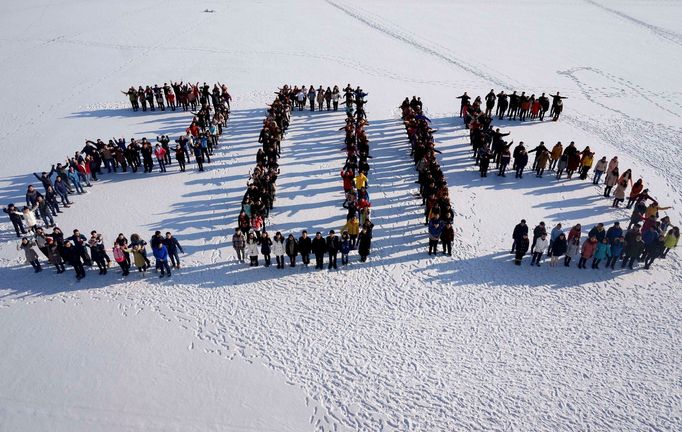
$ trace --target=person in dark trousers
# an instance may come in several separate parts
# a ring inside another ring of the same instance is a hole
[[[311,238],[307,236],[307,231],[303,230],[301,236],[298,241],[298,252],[300,253],[303,264],[307,266],[310,262],[310,255],[312,248],[312,242]]]
[[[294,237],[293,234],[289,234],[286,240],[285,245],[285,250],[286,254],[289,258],[290,262],[290,267],[296,267],[296,257],[298,254],[298,243]]]
[[[514,243],[516,244],[515,251],[515,259],[514,261],[515,265],[521,265],[522,259],[527,252],[530,246],[530,242],[527,235],[525,233],[519,240]]]
[[[526,149],[521,149],[518,154],[514,159],[515,173],[515,178],[523,178],[523,172],[528,162],[528,155],[525,150]]]
[[[326,239],[326,246],[329,258],[328,269],[337,269],[337,258],[338,252],[340,248],[340,242],[338,237],[335,233],[334,230],[330,230],[329,234]]]
[[[360,257],[360,262],[366,262],[367,258],[370,253],[371,245],[371,239],[372,237],[370,232],[369,232],[363,227],[360,231],[358,237],[358,253]]]
[[[541,222],[534,228],[533,233],[533,240],[531,246],[532,247],[534,246],[538,238],[539,238],[543,235],[546,235],[547,233],[546,227],[544,222]]]
[[[327,251],[326,243],[324,238],[322,238],[321,233],[317,232],[315,237],[311,243],[311,249],[316,258],[316,269],[323,269],[323,265],[324,255]]]
[[[84,265],[91,266],[92,262],[90,257],[88,254],[87,249],[88,239],[75,228],[72,236],[66,239],[73,243],[73,249],[78,253],[79,253],[83,261]]]
[[[441,239],[443,251],[443,254],[450,256],[452,255],[452,243],[454,240],[454,229],[451,222],[447,221],[441,235]]]
[[[203,159],[202,150],[200,144],[196,143],[193,146],[195,158],[198,168],[199,171],[204,171],[203,166]]]
[[[491,91],[487,94],[485,98],[486,106],[485,115],[491,117],[492,115],[492,110],[494,107],[496,99],[496,94],[495,94],[493,89],[491,89]]]
[[[16,208],[14,204],[10,203],[6,208],[3,208],[3,212],[7,214],[15,230],[17,237],[21,237],[22,235],[27,233],[22,220],[21,212]]]
[[[463,116],[464,109],[469,103],[471,99],[467,94],[467,92],[464,92],[464,94],[456,98],[461,100],[461,101],[459,117]]]
[[[168,263],[168,250],[161,241],[153,245],[153,253],[156,260],[156,269],[160,271],[159,279],[165,277],[163,276],[171,277],[171,271],[170,267]]]
[[[645,245],[643,241],[641,235],[637,234],[634,241],[626,241],[626,244],[624,252],[624,257],[622,263],[621,268],[625,268],[627,264],[629,269],[633,270],[633,266],[638,257],[643,253],[645,249]]]
[[[654,260],[662,255],[665,249],[664,243],[665,237],[661,234],[658,238],[652,241],[645,246],[645,252],[646,254],[644,262],[644,268],[649,269]]]
[[[175,149],[175,156],[179,166],[181,172],[185,172],[186,164],[185,149],[184,151],[183,147],[178,144]]]
[[[527,236],[528,234],[528,227],[526,224],[526,220],[522,219],[519,224],[516,225],[512,234],[513,242],[510,253],[514,254],[516,247],[517,243],[522,239],[524,235]]]
[[[172,267],[176,269],[180,269],[180,261],[178,253],[178,250],[184,254],[184,251],[176,238],[170,232],[166,232],[163,240],[163,244],[165,245],[169,255]]]
[[[80,251],[76,250],[73,245],[69,240],[64,243],[64,254],[68,263],[73,267],[76,273],[76,279],[79,281],[85,277],[85,270],[83,264],[81,260],[81,255]]]

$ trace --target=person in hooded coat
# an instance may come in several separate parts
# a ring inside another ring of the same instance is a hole
[[[290,267],[296,267],[296,257],[298,253],[298,243],[293,235],[294,234],[289,234],[286,240],[285,244],[285,248],[286,254],[289,258],[290,262]]]
[[[568,244],[565,234],[561,233],[552,243],[551,248],[551,255],[550,266],[553,267],[557,266],[559,258],[567,252]]]
[[[369,257],[371,246],[371,240],[372,236],[364,227],[360,231],[358,238],[358,253],[360,257],[360,262],[366,262],[368,255]]]
[[[525,255],[528,250],[530,246],[530,241],[527,234],[525,234],[516,242],[515,253],[515,257],[514,264],[520,266],[524,255]]]
[[[586,269],[585,265],[588,259],[592,258],[597,248],[598,242],[596,237],[593,236],[587,239],[586,239],[582,246],[581,251],[581,256],[578,264],[578,268]]]

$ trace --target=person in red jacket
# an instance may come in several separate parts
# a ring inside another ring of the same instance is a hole
[[[160,172],[166,172],[165,163],[166,150],[158,144],[156,144],[154,152],[154,154],[157,159],[160,168]]]
[[[587,267],[585,265],[588,259],[592,258],[597,247],[597,237],[593,236],[584,242],[581,251],[581,256],[578,264],[578,268],[582,268],[584,269]]]
[[[343,180],[343,188],[345,193],[346,193],[350,192],[353,188],[353,181],[355,177],[355,176],[354,172],[350,169],[346,169],[348,170],[342,170],[340,174]]]

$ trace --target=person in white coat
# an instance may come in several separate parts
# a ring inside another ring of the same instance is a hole
[[[275,256],[277,264],[278,269],[284,269],[284,257],[285,253],[284,238],[278,230],[275,235],[273,239],[272,252]]]
[[[259,256],[258,247],[259,247],[258,242],[255,237],[253,233],[250,233],[248,239],[246,243],[245,252],[249,256],[250,260],[250,266],[258,266],[258,254]]]
[[[26,225],[29,229],[31,231],[35,232],[37,225],[37,221],[36,216],[34,211],[37,207],[37,205],[33,207],[24,206],[21,213],[15,211],[14,213],[23,217]]]
[[[540,238],[538,238],[532,248],[532,258],[531,265],[540,266],[540,262],[543,254],[545,250],[549,247],[549,239],[547,239],[547,234],[543,233]]]

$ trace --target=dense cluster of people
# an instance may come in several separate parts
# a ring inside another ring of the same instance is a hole
[[[33,174],[41,182],[44,189],[44,194],[29,184],[26,191],[26,205],[20,209],[12,202],[2,209],[8,216],[18,237],[22,238],[18,248],[23,250],[27,260],[37,272],[43,270],[34,247],[41,250],[60,273],[64,271],[63,263],[73,265],[79,280],[85,276],[84,267],[97,263],[101,274],[106,274],[106,269],[111,261],[102,242],[94,242],[102,237],[94,231],[90,241],[79,234],[65,239],[63,233],[54,220],[63,208],[69,208],[73,203],[73,194],[82,194],[104,173],[136,171],[141,165],[146,173],[151,173],[156,163],[160,172],[166,172],[166,166],[172,165],[172,153],[182,173],[193,156],[199,171],[203,171],[204,159],[209,163],[229,118],[229,102],[231,98],[225,85],[217,84],[211,93],[209,86],[190,85],[173,82],[172,86],[154,87],[151,91],[151,100],[148,91],[142,91],[143,98],[137,91],[134,103],[132,94],[134,89],[130,90],[133,109],[139,107],[137,98],[145,111],[147,103],[154,110],[153,100],[156,95],[157,108],[164,109],[163,101],[174,110],[175,95],[184,94],[179,99],[183,109],[198,109],[184,134],[175,140],[175,149],[170,148],[171,139],[166,135],[157,136],[155,145],[144,137],[140,140],[132,138],[129,143],[123,138],[113,138],[106,143],[102,140],[86,140],[84,147],[64,162],[52,165],[50,171]],[[122,267],[124,277],[128,274],[132,255],[139,270],[143,272],[150,266],[143,243],[141,247],[132,235],[129,248],[125,236],[120,234],[112,250],[116,262]],[[161,238],[160,247],[156,247],[157,240],[152,241],[152,250],[162,275],[170,275],[169,256],[172,267],[179,268],[178,250],[183,251],[176,239],[167,232],[168,241]],[[44,229],[53,228],[52,234],[46,235]],[[195,93],[196,98],[184,97]],[[145,258],[141,261],[137,259],[138,255]],[[153,240],[161,235],[158,231]],[[92,251],[88,256],[87,247]]]
[[[450,256],[452,252],[452,243],[454,239],[454,230],[453,225],[454,213],[451,205],[447,183],[436,156],[440,151],[436,149],[433,134],[434,130],[430,126],[430,120],[423,113],[422,99],[414,97],[410,100],[407,96],[400,106],[403,120],[411,146],[411,153],[418,173],[419,195],[425,208],[425,223],[428,227],[429,242],[428,255],[437,254],[439,243],[442,243],[442,253]]]
[[[323,111],[326,107],[326,111],[337,111],[340,105],[346,105],[346,112],[349,116],[353,116],[354,111],[360,112],[360,117],[365,118],[364,109],[365,100],[364,99],[365,94],[361,97],[357,96],[364,93],[359,86],[354,91],[349,83],[343,90],[343,101],[341,101],[342,95],[338,85],[324,87],[320,85],[317,90],[311,85],[307,88],[304,84],[300,88],[297,86],[291,87],[287,86],[287,96],[289,99],[292,107],[296,107],[299,111],[303,111],[308,105],[310,111],[315,111],[316,105],[318,111]]]
[[[503,120],[506,114],[508,120],[515,120],[518,116],[519,121],[536,120],[543,121],[548,110],[551,118],[556,122],[563,110],[563,99],[567,99],[559,93],[547,95],[543,93],[536,99],[535,94],[527,95],[525,91],[518,95],[516,90],[507,95],[504,91],[496,94],[492,88],[483,100],[479,95],[472,101],[467,92],[456,98],[460,100],[460,108],[459,117],[463,117],[467,123],[481,113],[492,119],[492,110],[496,108],[495,115],[499,120]],[[485,108],[482,107],[485,100]]]
[[[641,201],[637,203],[645,207],[645,217],[638,217],[624,230],[617,221],[607,230],[601,222],[589,230],[584,240],[581,241],[583,228],[580,224],[574,225],[566,234],[560,222],[548,232],[544,222],[540,222],[532,231],[532,242],[529,236],[529,228],[524,219],[516,225],[512,234],[513,241],[511,253],[515,255],[514,263],[520,266],[524,256],[529,252],[532,256],[530,265],[539,267],[545,254],[550,258],[550,266],[557,266],[562,256],[564,266],[569,267],[574,257],[578,257],[578,268],[586,269],[589,261],[592,269],[599,269],[602,262],[606,269],[615,270],[617,264],[621,268],[627,267],[632,270],[636,262],[642,262],[647,270],[657,258],[666,258],[669,251],[677,246],[680,235],[679,228],[672,226],[668,216],[658,219],[658,207],[654,204],[647,206]]]
[[[144,173],[152,173],[156,164],[161,172],[167,172],[166,167],[172,164],[172,155],[174,155],[180,171],[186,171],[186,165],[194,160],[199,171],[204,171],[203,165],[205,160],[209,163],[229,118],[229,108],[223,100],[210,105],[202,101],[184,135],[175,140],[175,148],[170,148],[171,140],[168,135],[157,136],[155,145],[145,137],[139,140],[132,138],[129,143],[123,138],[113,138],[106,143],[102,140],[86,140],[83,148],[64,161],[52,165],[50,170],[33,174],[41,183],[44,189],[44,194],[29,183],[26,192],[26,204],[21,209],[11,202],[2,210],[8,215],[18,237],[27,234],[27,230],[33,232],[40,225],[50,228],[56,225],[55,219],[61,211],[60,206],[67,209],[73,204],[72,195],[85,193],[104,173],[128,172],[136,173],[141,166]]]
[[[154,111],[158,108],[161,112],[168,108],[175,112],[177,106],[185,111],[190,110],[196,110],[198,106],[207,105],[219,106],[225,104],[229,109],[231,98],[226,85],[220,83],[214,84],[212,88],[205,82],[201,86],[198,81],[196,84],[170,81],[170,84],[164,82],[162,86],[156,85],[138,86],[137,91],[133,85],[126,91],[121,92],[128,96],[133,111],[138,111],[141,107],[142,111]]]
[[[47,233],[42,227],[38,227],[32,236],[22,238],[17,246],[17,250],[23,251],[27,263],[31,265],[36,273],[41,272],[43,268],[39,251],[44,256],[43,260],[54,267],[57,274],[65,273],[67,264],[74,269],[76,277],[79,281],[86,276],[86,268],[97,266],[100,275],[106,275],[113,261],[120,266],[123,278],[128,275],[133,264],[143,277],[151,266],[146,246],[151,244],[152,254],[155,260],[155,268],[160,278],[171,276],[171,268],[180,269],[179,252],[185,253],[177,240],[170,231],[163,235],[157,230],[148,243],[138,234],[132,234],[129,241],[121,232],[110,247],[105,242],[101,234],[93,230],[88,238],[77,229],[73,230],[72,235],[67,237],[59,227],[54,227],[51,233]]]
[[[341,252],[342,264],[347,264],[350,251],[357,247],[362,261],[369,255],[373,225],[369,217],[368,171],[369,145],[364,129],[367,124],[363,108],[365,94],[359,87],[354,91],[349,86],[345,89],[346,103],[355,105],[356,109],[347,109],[348,117],[344,129],[346,133],[346,160],[342,172],[346,197],[343,207],[348,210],[346,221],[340,238],[332,229],[325,238],[320,231],[311,237],[306,230],[297,238],[292,234],[284,235],[277,231],[272,238],[265,228],[266,222],[275,199],[275,182],[279,173],[278,159],[281,151],[281,141],[290,121],[290,116],[294,106],[300,107],[298,96],[302,90],[286,85],[277,92],[277,97],[269,107],[259,139],[263,146],[257,153],[256,166],[250,176],[246,192],[243,197],[235,231],[232,237],[232,245],[240,262],[244,262],[248,256],[251,266],[259,266],[259,255],[263,256],[265,267],[270,266],[273,254],[279,270],[286,266],[285,254],[291,267],[296,267],[296,259],[299,254],[304,265],[309,265],[311,253],[315,256],[317,269],[323,269],[324,254],[328,254],[328,269],[337,269],[337,256]]]

